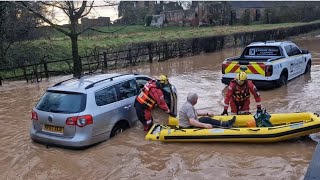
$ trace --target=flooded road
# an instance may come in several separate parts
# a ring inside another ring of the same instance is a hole
[[[142,131],[142,126],[138,123],[134,127],[111,139],[85,150],[71,150],[54,147],[47,148],[43,145],[31,142],[29,135],[29,129],[31,125],[31,109],[48,87],[68,77],[51,77],[49,81],[36,84],[27,84],[23,82],[6,82],[0,89],[0,97],[1,101],[0,108],[0,179],[238,179],[303,179],[316,145],[313,140],[295,140],[277,143],[267,144],[219,143],[165,143],[145,141],[144,137],[146,133]],[[170,60],[165,62],[143,65],[116,71],[140,73],[155,76],[162,74],[167,74],[171,83],[175,85],[178,91],[178,109],[184,102],[189,91],[198,92],[199,98],[196,109],[209,110],[219,115],[223,110],[223,97],[226,86],[221,83],[221,62],[227,57],[239,55],[243,48],[233,48],[209,54]],[[304,111],[320,112],[319,90],[320,84],[320,38],[294,40],[299,46],[310,51],[313,57],[313,65],[310,74],[298,77],[285,86],[275,89],[261,92],[264,107],[271,113],[299,112]],[[166,117],[160,110],[155,112],[155,121],[164,122]],[[251,102],[251,111],[255,112],[255,101]]]

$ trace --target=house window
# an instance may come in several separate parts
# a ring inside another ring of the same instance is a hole
[[[255,20],[258,21],[260,20],[261,16],[261,10],[260,9],[256,9],[256,15]]]

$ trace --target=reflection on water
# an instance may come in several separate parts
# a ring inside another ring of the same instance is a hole
[[[31,110],[47,87],[69,77],[53,77],[46,81],[36,84],[27,84],[23,82],[5,82],[3,87],[0,87],[0,140],[0,175],[1,179],[129,179],[249,179],[303,179],[316,144],[313,140],[295,140],[270,144],[216,143],[164,143],[144,141],[145,134],[140,124],[107,141],[85,150],[78,151],[52,147],[47,148],[30,140],[29,133]],[[160,74],[167,74],[171,83],[175,85],[178,91],[178,107],[182,106],[189,91],[197,92],[200,96],[196,108],[210,110],[219,115],[223,109],[223,98],[226,86],[221,83],[221,63],[226,57],[235,56],[241,53],[242,48],[235,48],[213,53],[171,60],[165,62],[142,65],[125,69],[114,70],[120,72],[133,72],[156,76]],[[300,46],[311,51],[314,60],[311,74],[301,76],[291,81],[288,85],[270,91],[261,91],[263,104],[269,112],[274,113],[306,111],[319,112],[319,98],[318,87],[320,87],[320,52],[318,46],[320,39],[305,39],[295,42]],[[156,121],[166,123],[166,116],[160,109],[154,112]],[[252,98],[251,111],[255,112],[255,103]]]

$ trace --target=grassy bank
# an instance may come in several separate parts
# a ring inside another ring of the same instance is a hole
[[[234,34],[232,33],[251,32],[256,31],[291,27],[320,22],[320,20],[307,23],[292,23],[272,24],[268,24],[244,26],[226,26],[204,27],[200,28],[196,27],[170,27],[162,28],[138,26],[129,26],[125,27],[117,26],[101,28],[97,29],[101,31],[108,32],[110,33],[100,33],[92,31],[89,31],[80,36],[79,41],[79,51],[82,56],[89,52],[95,47],[102,49],[110,47],[118,47],[132,43],[137,43],[141,42],[170,40],[208,36]],[[34,48],[39,49],[40,54],[46,53],[54,59],[62,59],[71,57],[71,46],[69,38],[64,36],[60,33],[56,33],[49,39],[44,39],[26,42],[21,46],[16,46],[16,49],[21,49],[23,47],[26,49]]]
[[[190,54],[196,54],[200,52],[212,52],[225,47],[230,46],[245,45],[257,40],[262,41],[272,39],[283,39],[288,36],[310,31],[315,30],[319,31],[320,25],[320,20],[308,23],[294,23],[270,24],[243,26],[223,26],[196,28],[194,27],[168,27],[160,29],[153,27],[136,26],[120,27],[111,27],[99,28],[99,31],[110,32],[108,33],[100,33],[93,31],[87,32],[79,37],[79,52],[82,57],[100,53],[110,48],[116,48],[116,52],[119,47],[123,47],[132,43],[153,42],[148,44],[148,46],[139,44],[134,47],[132,51],[124,48],[122,53],[108,54],[111,56],[100,55],[93,58],[83,58],[83,64],[90,64],[94,61],[98,60],[102,62],[110,69],[110,65],[115,68],[122,65],[126,66],[142,62],[153,61],[156,57],[155,61],[165,60],[174,57],[179,57]],[[19,76],[26,77],[25,74],[29,76],[36,76],[36,72],[44,72],[45,67],[42,62],[44,55],[46,61],[62,60],[71,58],[71,50],[70,39],[64,36],[60,33],[55,32],[47,39],[43,39],[31,41],[26,41],[22,43],[13,45],[8,58],[14,66],[20,67],[27,64],[41,63],[39,66],[29,66],[24,69],[20,68],[13,70],[1,71],[0,74],[3,78],[15,77]],[[72,69],[72,62],[70,61],[57,62],[48,64],[48,69],[51,74],[62,73]],[[92,66],[85,65],[85,70],[91,70],[100,65],[98,64]],[[174,40],[185,39],[182,41],[176,41]],[[118,60],[120,64],[116,65]],[[230,35],[237,34],[237,36]],[[164,42],[169,41],[173,43]]]

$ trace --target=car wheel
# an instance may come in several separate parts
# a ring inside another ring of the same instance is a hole
[[[311,72],[311,62],[308,62],[308,64],[306,66],[305,72],[303,73],[308,74],[306,73]]]
[[[115,136],[115,135],[120,133],[124,131],[124,130],[128,128],[128,125],[124,122],[120,122],[116,124],[112,130],[110,136],[111,137]]]
[[[285,74],[281,74],[281,75],[278,81],[278,85],[281,86],[287,84],[287,76]]]

